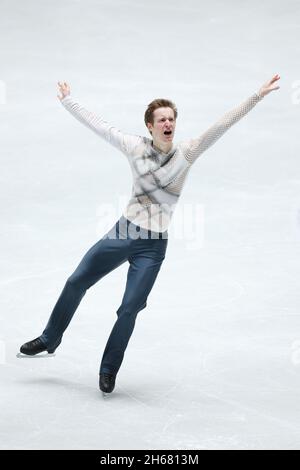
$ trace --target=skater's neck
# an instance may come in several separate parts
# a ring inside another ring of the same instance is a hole
[[[169,153],[172,149],[173,148],[173,144],[172,142],[160,143],[162,142],[157,142],[153,140],[151,144],[154,149],[161,153],[165,153],[165,154]]]

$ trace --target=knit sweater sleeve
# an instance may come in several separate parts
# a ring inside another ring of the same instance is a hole
[[[199,156],[219,139],[230,127],[237,122],[249,112],[263,97],[257,93],[253,94],[239,105],[225,114],[214,124],[198,137],[189,141],[186,147],[185,157],[192,165]]]
[[[110,124],[101,117],[89,111],[82,106],[74,99],[69,95],[61,100],[62,105],[78,120],[93,131],[98,135],[118,149],[126,155],[129,156],[136,145],[140,142],[141,138],[140,136],[126,134]]]

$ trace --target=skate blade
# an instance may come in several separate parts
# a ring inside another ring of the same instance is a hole
[[[56,354],[54,353],[40,353],[36,355],[27,355],[22,353],[18,353],[16,356],[17,358],[34,359],[48,358],[56,356]]]

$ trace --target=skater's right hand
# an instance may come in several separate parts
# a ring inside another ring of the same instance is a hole
[[[58,85],[59,91],[62,95],[63,96],[57,95],[57,97],[61,100],[67,96],[70,95],[70,86],[65,82],[58,82]]]

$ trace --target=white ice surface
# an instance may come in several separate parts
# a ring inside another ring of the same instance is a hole
[[[297,82],[300,78],[300,3],[295,0],[240,1],[156,0],[89,0],[37,1],[0,0],[1,69],[0,140],[1,163],[0,184],[1,224],[0,449],[300,449],[300,296],[299,287],[300,223],[299,105],[297,101]],[[55,357],[37,360],[22,360],[15,357],[22,343],[39,335],[65,282],[89,247],[105,233],[100,211],[111,206],[108,225],[112,225],[120,214],[131,191],[130,168],[124,156],[68,115],[56,97],[56,81],[67,80],[78,100],[126,132],[148,135],[142,117],[148,103],[156,97],[173,98],[179,109],[175,142],[197,136],[225,112],[241,102],[275,73],[281,74],[280,90],[270,94],[198,160],[189,176],[173,220],[166,259],[148,301],[148,307],[140,312],[112,395],[104,399],[98,389],[98,370],[105,344],[115,320],[125,285],[127,266],[122,266],[93,287],[82,301]],[[190,221],[191,229],[201,217],[200,241],[176,238],[174,231],[184,206],[201,210]]]

